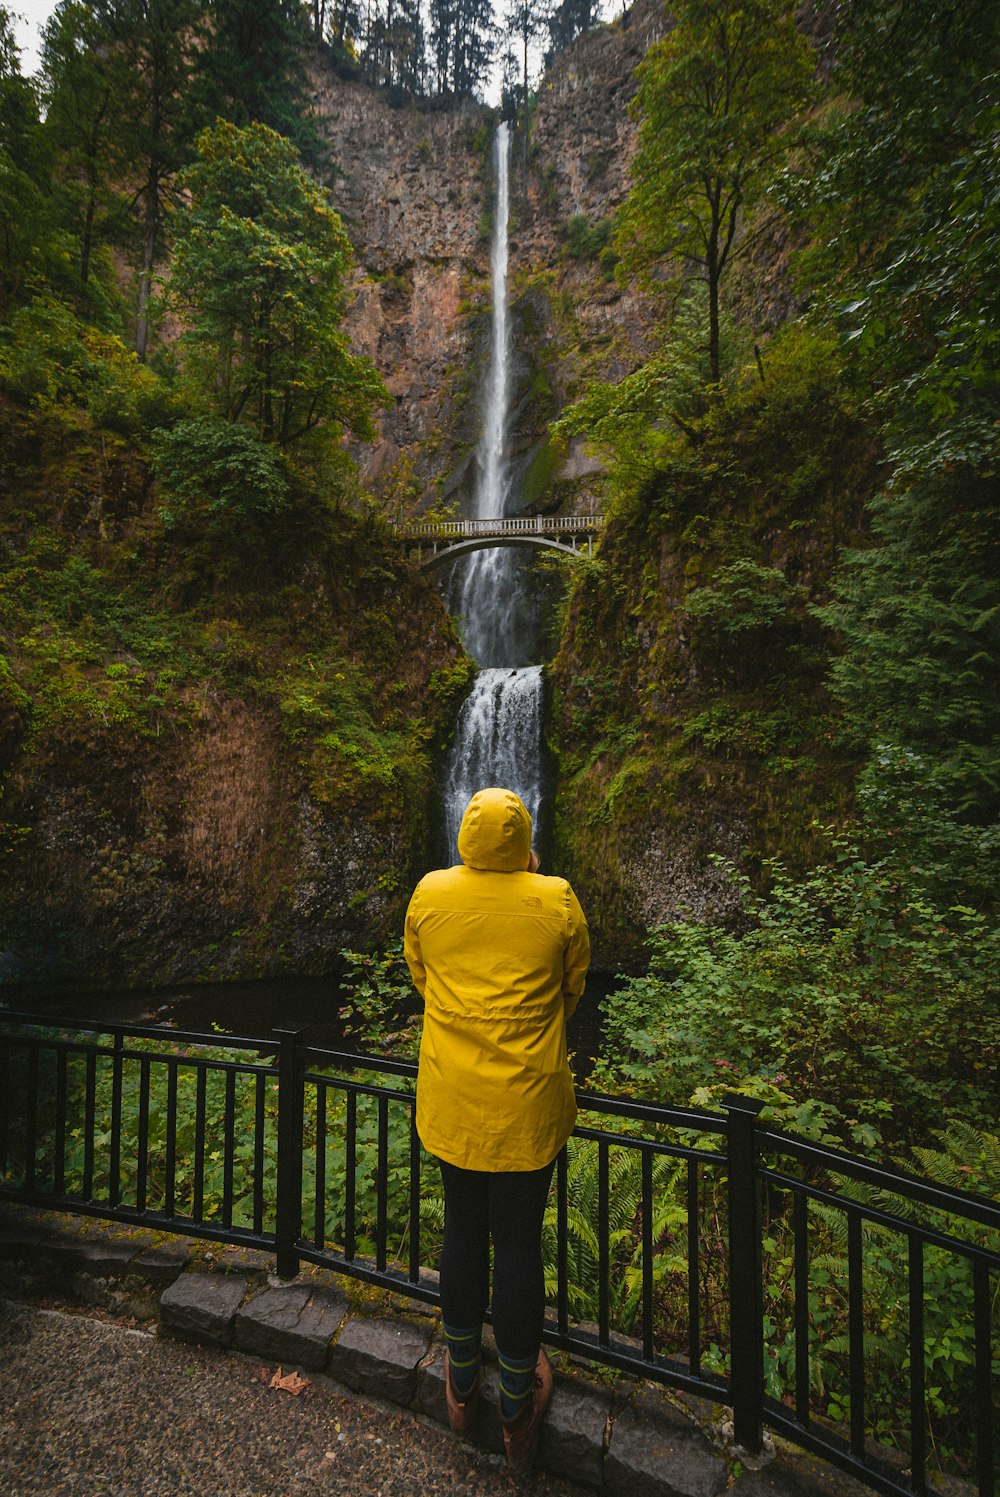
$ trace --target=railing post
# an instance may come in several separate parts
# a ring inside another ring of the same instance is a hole
[[[274,1029],[280,1041],[278,1056],[278,1125],[275,1245],[277,1275],[282,1278],[294,1278],[300,1269],[296,1245],[301,1234],[303,1099],[304,1051],[301,1029]]]
[[[756,1121],[764,1103],[729,1092],[722,1102],[728,1115],[728,1190],[731,1383],[735,1443],[752,1453],[761,1450],[763,1435],[763,1307],[761,1253],[761,1212]]]

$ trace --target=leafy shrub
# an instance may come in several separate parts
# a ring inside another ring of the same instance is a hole
[[[418,1001],[403,953],[402,942],[395,942],[381,952],[363,953],[345,949],[339,954],[347,965],[340,984],[345,1001],[338,1014],[350,1042],[371,1054],[388,1055],[401,1059],[415,1059],[419,1045],[419,1026]]]
[[[578,261],[591,261],[598,260],[602,253],[609,247],[612,233],[612,224],[610,219],[601,219],[592,225],[586,214],[576,214],[568,222],[566,228],[566,249],[571,258]]]
[[[180,422],[171,429],[158,429],[154,434],[154,467],[164,488],[160,509],[167,526],[176,524],[183,514],[239,517],[276,515],[288,501],[288,486],[278,452],[248,428],[214,417],[208,416]]]
[[[690,618],[702,620],[728,636],[754,629],[767,629],[783,621],[792,605],[806,598],[805,589],[789,583],[780,570],[760,564],[750,559],[743,559],[717,569],[712,586],[697,588],[688,594],[683,606],[684,613]]]
[[[1000,1013],[995,996],[1000,978],[1000,933],[983,913],[966,906],[935,906],[907,866],[887,859],[869,862],[847,837],[834,837],[832,861],[802,878],[771,862],[772,890],[756,896],[745,879],[735,876],[747,928],[741,933],[686,921],[653,931],[648,974],[625,981],[606,1002],[606,1056],[595,1074],[597,1085],[628,1089],[661,1102],[713,1104],[720,1090],[748,1089],[766,1099],[778,1124],[865,1149],[926,1142],[929,1129],[952,1116],[986,1127],[994,1123],[1000,1071]]]
[[[158,378],[141,365],[136,355],[117,337],[81,321],[70,308],[50,294],[41,294],[15,314],[0,346],[0,377],[14,396],[46,414],[66,419],[76,410],[84,410],[98,423],[127,432],[148,417],[162,399]]]

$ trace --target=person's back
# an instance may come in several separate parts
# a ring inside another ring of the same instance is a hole
[[[422,1085],[418,1091],[418,1133],[430,1152],[466,1169],[531,1170],[557,1154],[576,1115],[564,1027],[582,992],[587,962],[586,926],[577,901],[567,881],[526,871],[505,872],[485,867],[462,865],[428,874],[416,890],[407,919],[407,953],[424,968],[425,1020],[420,1060]],[[473,855],[487,857],[485,828],[479,826]]]

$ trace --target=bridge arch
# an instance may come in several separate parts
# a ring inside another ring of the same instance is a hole
[[[521,535],[509,537],[485,536],[455,541],[422,555],[419,563],[422,570],[431,571],[448,563],[458,557],[483,549],[502,547],[525,547],[541,550],[554,551],[577,559],[589,553],[589,547],[578,547],[543,536],[533,535]]]

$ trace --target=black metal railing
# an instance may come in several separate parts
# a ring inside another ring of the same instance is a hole
[[[580,1123],[558,1163],[546,1228],[550,1344],[732,1406],[736,1442],[758,1449],[765,1425],[888,1494],[924,1493],[931,1453],[986,1497],[995,1495],[1000,1379],[997,1326],[1000,1291],[1000,1203],[901,1173],[761,1126],[757,1102],[732,1094],[722,1115],[579,1093]],[[276,1254],[278,1274],[292,1277],[304,1260],[436,1303],[436,1280],[429,1268],[442,1228],[437,1172],[419,1144],[414,1121],[413,1064],[307,1047],[302,1032],[277,1030],[267,1039],[0,1014],[0,1198],[261,1247]]]

